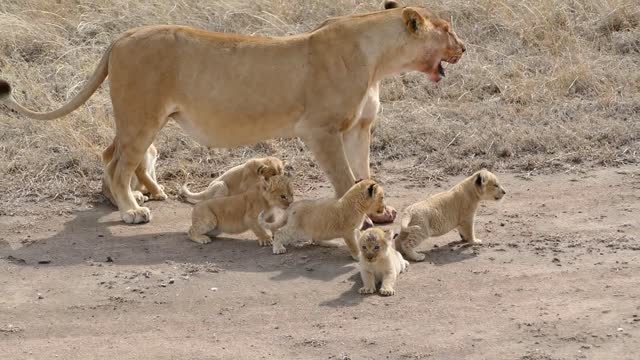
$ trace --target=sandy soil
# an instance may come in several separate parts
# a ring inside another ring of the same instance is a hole
[[[408,273],[400,277],[396,297],[362,296],[356,293],[361,284],[356,264],[350,260],[346,248],[298,247],[279,257],[260,247],[246,234],[240,239],[223,238],[203,246],[188,241],[185,235],[191,207],[173,200],[150,203],[154,216],[153,223],[131,227],[121,223],[112,208],[104,204],[79,206],[69,203],[53,203],[0,216],[0,359],[255,359],[260,358],[383,359],[637,359],[640,342],[640,172],[638,166],[545,176],[499,175],[509,192],[503,202],[481,207],[477,221],[478,237],[485,241],[482,247],[463,247],[451,243],[459,238],[455,232],[421,244],[428,261],[412,264]],[[411,185],[400,177],[383,178],[390,203],[399,209],[424,196],[452,185],[459,177],[440,184]],[[307,190],[300,198],[329,194],[328,187]]]

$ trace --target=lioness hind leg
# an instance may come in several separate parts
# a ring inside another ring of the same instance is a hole
[[[144,153],[139,152],[136,145],[129,147],[122,146],[124,151],[116,151],[111,161],[108,165],[106,171],[111,194],[117,205],[124,222],[132,224],[148,222],[151,218],[150,210],[148,208],[139,206],[130,187],[130,180]]]
[[[140,182],[146,189],[149,193],[149,200],[166,200],[167,196],[154,179],[152,179],[148,173],[148,169],[142,166],[140,166],[136,169],[135,173],[138,178]]]

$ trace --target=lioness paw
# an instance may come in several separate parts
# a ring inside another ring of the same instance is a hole
[[[142,192],[138,191],[132,191],[132,194],[135,200],[140,207],[144,202],[148,201],[148,197],[144,195],[143,194]]]
[[[475,245],[482,244],[482,240],[475,238],[476,239],[469,240],[468,243],[471,244]]]
[[[368,294],[372,294],[376,292],[376,290],[374,286],[373,288],[367,287],[362,287],[359,289],[359,293],[364,295]]]
[[[163,201],[167,199],[169,197],[163,192],[159,192],[161,193],[154,194],[150,194],[150,197],[148,197],[152,200],[159,201]]]
[[[121,217],[124,222],[128,224],[136,224],[149,222],[151,219],[151,213],[149,208],[145,207],[141,207],[133,210],[128,210],[121,213]]]
[[[189,236],[191,240],[197,243],[203,244],[207,244],[211,242],[212,241],[210,237],[206,235],[194,235],[190,234]]]
[[[385,296],[391,296],[395,294],[395,292],[393,288],[384,288],[384,287],[380,289],[380,295]]]

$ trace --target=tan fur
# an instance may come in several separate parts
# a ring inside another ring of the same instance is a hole
[[[131,177],[130,187],[136,202],[140,205],[149,200],[166,200],[167,196],[164,192],[162,186],[157,184],[157,179],[155,170],[158,154],[156,147],[152,143],[147,150],[143,159],[136,169],[135,176]],[[108,177],[103,176],[102,188],[103,194],[113,205],[117,205],[111,193],[108,183]],[[112,159],[115,148],[113,143],[102,153],[102,159],[103,165],[108,164]]]
[[[262,215],[258,218],[263,227],[273,230],[279,229],[274,233],[273,248],[273,254],[281,254],[286,252],[284,245],[294,240],[311,240],[315,242],[322,242],[333,239],[340,238],[344,239],[354,260],[358,260],[358,253],[357,240],[360,226],[366,214],[370,212],[379,213],[383,212],[385,207],[384,200],[384,192],[381,186],[372,180],[364,180],[354,184],[340,199],[330,198],[315,200],[302,200],[294,203],[281,218],[277,219],[272,223],[266,223]]]
[[[283,174],[284,163],[280,159],[273,157],[260,158],[252,159],[240,165],[233,167],[220,176],[213,180],[209,185],[206,190],[198,193],[192,193],[184,183],[179,194],[187,201],[194,204],[198,202],[216,197],[220,197],[240,194],[255,186],[260,181],[261,177],[268,180],[270,177]]]
[[[363,283],[363,287],[359,289],[359,294],[370,294],[376,292],[376,283],[381,281],[381,285],[379,293],[384,296],[390,296],[395,294],[394,286],[399,274],[407,271],[409,264],[395,248],[393,238],[393,231],[386,232],[378,228],[372,228],[363,232],[360,237],[358,242],[360,249],[360,256],[359,260],[360,272]]]
[[[463,241],[473,244],[482,243],[479,239],[475,238],[474,228],[475,214],[481,200],[500,200],[507,193],[499,183],[497,177],[487,170],[483,169],[470,176],[449,190],[435,195],[426,200],[408,206],[404,211],[401,223],[401,231],[396,240],[396,248],[409,259],[415,261],[423,261],[426,255],[417,253],[414,248],[427,238],[441,236],[454,229],[458,230]]]
[[[433,81],[440,81],[441,60],[456,64],[465,50],[464,45],[445,21],[419,7],[406,7],[333,18],[311,32],[283,37],[248,36],[210,32],[182,26],[155,26],[133,29],[118,37],[106,51],[94,73],[80,93],[61,108],[47,113],[34,112],[17,103],[11,95],[8,83],[0,80],[0,102],[23,115],[36,119],[49,120],[66,115],[87,101],[108,75],[116,129],[113,157],[105,168],[107,181],[123,220],[128,223],[149,222],[150,210],[137,204],[129,186],[130,180],[157,134],[171,118],[200,143],[210,147],[234,147],[274,138],[301,137],[333,185],[337,196],[343,196],[357,178],[369,178],[369,149],[371,129],[379,107],[379,84],[383,79],[408,71],[422,71]]]
[[[271,237],[258,222],[258,215],[269,211],[273,208],[279,208],[286,209],[293,201],[293,191],[288,177],[280,175],[270,177],[269,180],[263,180],[251,189],[241,194],[232,196],[215,198],[197,203],[194,207],[192,214],[192,225],[188,232],[190,239],[203,245],[212,241],[208,234],[216,235],[222,233],[238,234],[250,230],[254,232],[260,245],[267,246],[271,244]]]

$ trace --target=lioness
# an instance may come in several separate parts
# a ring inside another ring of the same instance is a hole
[[[212,181],[205,191],[194,193],[189,190],[185,183],[180,190],[180,194],[187,202],[194,203],[213,198],[240,194],[250,189],[263,178],[267,180],[271,177],[277,175],[282,175],[284,166],[283,160],[273,157],[267,157],[263,158],[257,158],[249,160],[243,164],[233,167]]]
[[[404,210],[401,222],[401,231],[396,240],[396,248],[409,259],[415,261],[421,261],[425,260],[425,255],[417,253],[414,248],[427,238],[441,236],[454,229],[458,229],[462,240],[472,244],[477,244],[482,242],[475,237],[474,228],[475,213],[481,200],[500,200],[507,193],[499,183],[497,177],[492,173],[483,169],[462,181],[448,191],[439,193],[426,200],[418,202],[409,206]]]
[[[393,2],[387,2],[388,10],[331,18],[309,33],[280,37],[250,36],[206,31],[183,26],[152,26],[129,30],[113,41],[84,88],[64,106],[51,112],[39,113],[25,108],[13,99],[8,81],[0,80],[0,101],[21,114],[38,120],[50,120],[66,115],[87,101],[108,75],[116,129],[113,157],[106,167],[106,178],[123,220],[127,223],[142,223],[150,220],[150,210],[137,204],[129,187],[130,180],[156,135],[171,118],[201,144],[211,147],[235,147],[273,138],[299,137],[304,141],[331,182],[337,197],[342,196],[358,178],[369,179],[369,149],[371,128],[379,108],[379,84],[384,79],[403,72],[420,70],[436,83],[445,75],[442,62],[457,63],[466,48],[447,22],[421,7],[399,7]]]

